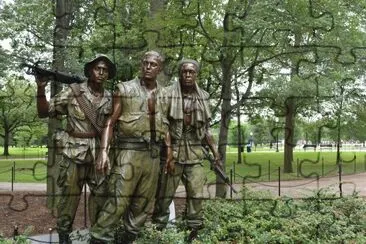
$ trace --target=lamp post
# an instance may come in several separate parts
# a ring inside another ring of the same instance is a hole
[[[249,140],[251,141],[249,141],[251,149],[253,148],[253,143],[254,145],[253,140],[253,132],[250,132],[250,136]]]

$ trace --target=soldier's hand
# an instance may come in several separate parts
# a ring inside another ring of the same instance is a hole
[[[175,170],[175,164],[173,156],[172,148],[171,147],[167,147],[167,157],[166,162],[164,168],[164,172],[165,174],[170,173],[168,174],[173,174]]]
[[[223,169],[222,161],[220,157],[221,156],[216,156],[215,159],[215,163],[214,161],[215,167],[222,169]]]
[[[175,170],[175,164],[173,156],[173,150],[171,142],[171,136],[169,132],[170,131],[167,131],[164,138],[166,147],[166,161],[164,167],[164,174],[170,173],[168,174],[173,174]]]
[[[35,75],[35,80],[37,84],[38,87],[45,87],[48,83],[50,79],[50,77],[45,76]]]
[[[175,170],[175,163],[173,159],[171,158],[172,159],[167,159],[166,162],[164,169],[164,173],[166,174],[170,173],[168,174],[174,174]]]
[[[99,154],[95,163],[95,165],[97,173],[102,173],[100,174],[106,175],[108,174],[110,170],[110,166],[108,154],[105,150],[102,150]]]

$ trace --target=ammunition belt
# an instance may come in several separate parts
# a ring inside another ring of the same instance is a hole
[[[151,157],[154,158],[158,157],[162,146],[162,141],[152,143],[144,140],[143,138],[137,137],[121,137],[117,136],[114,145],[116,148],[126,150],[149,151],[151,151]]]
[[[69,134],[69,135],[76,138],[94,138],[98,136],[99,135],[95,132],[78,132],[72,131],[67,133]]]

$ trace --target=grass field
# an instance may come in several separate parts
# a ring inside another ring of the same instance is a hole
[[[339,171],[339,167],[336,163],[336,152],[294,152],[293,173],[286,174],[282,173],[283,165],[283,152],[254,152],[243,154],[242,164],[237,164],[237,153],[228,153],[226,161],[226,171],[229,175],[230,169],[235,175],[235,181],[240,183],[244,179],[251,181],[267,181],[278,180],[280,171],[281,180],[285,180],[312,177],[333,176],[337,175]],[[349,174],[365,172],[366,170],[365,152],[342,152],[341,154],[342,164],[341,162],[342,174]]]
[[[14,182],[46,182],[46,159],[47,147],[39,148],[41,147],[33,148],[21,148],[9,147],[9,152],[10,156],[2,156],[4,150],[3,147],[0,147],[0,182],[11,182],[14,176]],[[15,169],[15,175],[12,170],[13,166]]]
[[[0,147],[0,159],[12,159],[16,158],[19,159],[24,158],[22,159],[29,158],[45,158],[45,156],[48,150],[47,147],[39,147],[25,148],[9,147],[9,152],[10,156],[5,156],[3,155],[4,149],[3,147]]]
[[[11,182],[13,176],[13,182],[35,182],[33,183],[40,182],[38,183],[46,182],[46,160],[29,159],[25,160],[21,159],[2,159],[0,162],[0,182]],[[13,174],[13,168],[14,167],[15,171]]]
[[[226,164],[226,172],[229,177],[231,171],[236,183],[241,183],[244,179],[248,182],[253,181],[277,181],[279,177],[279,171],[281,180],[296,179],[310,177],[334,176],[338,174],[339,168],[336,162],[336,152],[294,152],[293,173],[284,174],[282,171],[283,163],[283,152],[267,152],[259,151],[248,153],[242,153],[242,164],[237,164],[237,155],[236,150],[228,150]],[[14,182],[46,182],[46,166],[45,155],[48,148],[10,148],[11,158],[0,157],[0,182],[11,182],[13,177]],[[342,164],[342,174],[350,174],[364,172],[366,171],[366,152],[341,152]],[[205,162],[206,174],[209,182],[215,182],[215,174],[210,169],[207,162]],[[15,174],[11,173],[14,166]]]

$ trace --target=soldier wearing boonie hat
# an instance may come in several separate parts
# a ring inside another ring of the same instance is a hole
[[[112,100],[111,93],[104,89],[104,84],[107,80],[115,77],[116,73],[116,67],[112,61],[105,54],[99,54],[84,65],[84,73],[87,78],[86,81],[80,84],[71,84],[53,97],[48,102],[45,96],[45,88],[48,81],[47,77],[36,76],[37,88],[37,108],[39,117],[54,117],[60,115],[66,115],[67,124],[66,129],[56,133],[55,138],[55,142],[59,150],[58,151],[62,156],[58,163],[59,165],[59,174],[56,182],[61,191],[59,201],[57,205],[57,228],[60,243],[71,243],[69,235],[72,231],[72,227],[82,190],[86,183],[91,191],[88,202],[89,206],[89,218],[92,226],[93,225],[104,203],[107,190],[107,184],[103,177],[96,175],[94,162],[100,149],[100,130],[97,125],[103,126],[104,123],[112,108]],[[90,109],[84,109],[89,106]]]
[[[114,78],[116,74],[116,67],[115,65],[110,59],[107,55],[101,54],[97,54],[94,58],[84,65],[84,74],[88,79],[90,76],[90,71],[94,63],[95,64],[97,62],[102,60],[105,61],[107,65],[109,70],[108,69],[109,73],[108,80]]]

